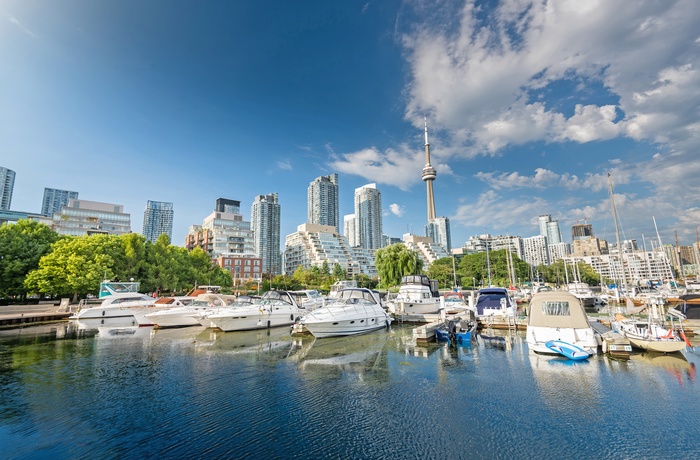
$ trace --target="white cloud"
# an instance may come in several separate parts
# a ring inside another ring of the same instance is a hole
[[[633,6],[623,2],[595,1],[561,1],[557,2],[504,0],[489,14],[488,25],[481,21],[482,8],[469,3],[446,25],[444,15],[439,16],[440,24],[426,23],[404,37],[412,76],[405,116],[418,127],[420,115],[427,111],[442,129],[474,148],[463,150],[465,156],[497,152],[506,146],[535,140],[588,142],[613,138],[622,134],[633,138],[673,144],[674,137],[698,136],[697,131],[689,132],[689,125],[699,119],[696,109],[700,104],[700,78],[697,73],[698,50],[687,46],[696,39],[700,12],[692,0],[669,3],[636,2]],[[577,104],[573,115],[568,117],[545,102],[530,102],[530,93],[559,81],[578,81],[578,88],[585,89],[589,83],[602,85],[620,101],[618,105]]]
[[[454,215],[450,217],[450,221],[469,228],[476,234],[495,231],[505,233],[520,226],[522,222],[528,222],[535,216],[541,214],[543,209],[547,209],[551,206],[546,200],[539,198],[532,199],[512,198],[505,197],[492,190],[480,195],[475,201],[460,205]],[[457,242],[454,244],[462,244]]]
[[[391,213],[394,215],[398,217],[402,217],[405,211],[405,207],[395,203],[391,204],[390,204],[389,208]]]
[[[420,172],[425,164],[425,152],[412,150],[406,145],[401,145],[396,149],[391,148],[381,151],[373,146],[356,152],[340,154],[332,154],[329,166],[332,170],[362,177],[371,182],[396,186],[404,191],[421,181]],[[434,161],[431,155],[431,164],[438,171],[438,175],[445,174],[452,174],[451,168],[442,162]]]
[[[532,176],[524,175],[518,172],[504,172],[500,173],[488,172],[477,172],[474,176],[496,190],[523,188],[541,190],[557,187],[562,187],[569,190],[588,190],[597,192],[608,188],[607,173],[599,174],[587,173],[581,178],[576,175],[568,173],[559,174],[544,168],[537,168]],[[631,173],[618,167],[610,169],[618,184],[625,184],[631,181]]]
[[[287,170],[292,171],[293,169],[290,161],[289,160],[285,160],[283,161],[279,161],[276,163],[278,168],[283,170]]]
[[[20,29],[26,34],[32,37],[36,37],[36,33],[35,35],[31,30],[26,27],[15,17],[10,15],[6,15],[7,18],[9,22],[10,22],[16,26]]]

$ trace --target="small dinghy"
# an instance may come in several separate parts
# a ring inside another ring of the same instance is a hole
[[[545,346],[549,349],[554,352],[562,355],[572,360],[584,360],[589,358],[590,354],[583,349],[577,346],[563,341],[557,340],[552,340],[545,343]]]

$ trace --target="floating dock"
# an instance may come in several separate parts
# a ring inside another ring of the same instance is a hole
[[[631,344],[627,338],[600,322],[596,320],[590,320],[589,322],[595,333],[599,345],[602,349],[602,352],[608,354],[613,357],[625,359],[629,359],[630,354],[632,350]]]

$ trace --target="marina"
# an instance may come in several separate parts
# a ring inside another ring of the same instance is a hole
[[[700,455],[694,414],[700,410],[700,392],[696,372],[700,357],[693,349],[666,355],[635,351],[627,361],[599,353],[582,362],[530,352],[523,331],[482,331],[466,346],[417,342],[412,335],[416,325],[398,324],[362,335],[318,339],[311,336],[293,337],[287,327],[226,333],[198,326],[173,329],[108,324],[80,329],[75,321],[0,331],[1,440],[6,458],[236,458],[264,455],[276,458],[534,458],[657,458],[671,456],[695,457]],[[664,407],[650,418],[648,407]]]

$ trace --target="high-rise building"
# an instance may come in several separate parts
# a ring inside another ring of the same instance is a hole
[[[57,189],[49,188],[44,188],[44,193],[42,203],[41,213],[43,216],[52,217],[54,213],[59,213],[64,206],[68,205],[69,199],[78,199],[78,192]]]
[[[588,239],[593,236],[592,224],[587,224],[574,224],[572,227],[572,241],[580,239]]]
[[[451,239],[449,218],[442,216],[429,221],[425,228],[425,232],[426,236],[432,238],[433,242],[442,245],[447,252],[451,252]]]
[[[254,250],[257,256],[262,259],[262,272],[274,275],[281,274],[280,233],[280,220],[281,210],[278,200],[278,193],[272,193],[267,195],[260,195],[255,197],[251,210],[251,225],[254,237]]]
[[[359,188],[355,189],[354,201],[355,217],[355,237],[359,247],[370,249],[378,249],[382,247],[382,222],[381,193],[376,187],[376,183],[365,185]]]
[[[547,237],[547,244],[558,244],[562,242],[562,236],[558,222],[557,220],[552,220],[551,215],[540,215],[538,220],[539,222],[540,235]]]
[[[310,183],[308,190],[308,223],[323,225],[332,225],[339,231],[339,197],[338,174],[332,174],[328,176],[320,176]]]
[[[232,214],[240,214],[240,201],[221,198],[217,198],[214,211],[216,212]]]
[[[15,178],[15,171],[9,169],[4,167],[0,167],[0,210],[10,210]]]
[[[240,211],[240,201],[219,199],[216,202],[216,209],[224,209],[233,212],[220,211],[216,210],[204,219],[202,225],[195,225],[191,226],[186,237],[185,246],[189,251],[198,246],[209,253],[212,258],[216,258],[223,254],[255,257],[254,240],[250,222],[244,221]]]
[[[351,247],[358,247],[359,245],[357,238],[356,229],[355,214],[344,215],[344,229],[343,233]]]
[[[72,199],[61,209],[60,213],[54,214],[53,227],[56,232],[63,235],[72,235],[76,236],[98,234],[118,235],[131,233],[130,220],[130,214],[124,213],[123,206],[114,204]]]
[[[148,200],[144,213],[142,233],[148,241],[155,242],[161,234],[166,234],[172,243],[172,234],[174,211],[172,202],[161,202]]]
[[[549,265],[549,258],[547,240],[546,236],[539,235],[522,239],[523,245],[523,260],[524,260],[531,265],[536,267],[540,265]]]

